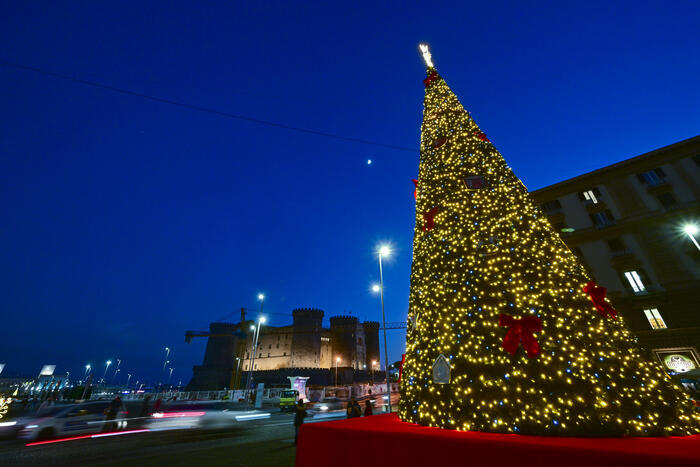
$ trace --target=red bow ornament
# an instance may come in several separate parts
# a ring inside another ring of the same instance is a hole
[[[426,88],[430,85],[432,81],[437,80],[438,77],[437,72],[433,71],[427,78],[423,80],[423,82]]]
[[[440,209],[437,205],[429,210],[423,213],[423,221],[424,219],[423,231],[428,231],[432,230],[435,224],[434,219]]]
[[[485,133],[481,132],[475,132],[475,135],[482,141],[486,142],[490,142]]]
[[[534,358],[540,354],[540,346],[532,333],[542,331],[542,323],[541,319],[534,316],[527,316],[520,319],[516,319],[509,315],[502,313],[499,319],[499,325],[502,327],[508,327],[509,329],[502,341],[502,347],[514,357],[521,343],[526,352],[528,358]]]
[[[605,298],[607,290],[605,287],[599,286],[598,287],[594,281],[589,281],[583,288],[584,292],[589,294],[590,298],[598,312],[604,317],[610,317],[616,320],[617,312]]]
[[[418,184],[418,180],[414,179],[412,179],[412,183],[413,182],[415,187],[414,190],[414,199],[417,199],[417,192]]]

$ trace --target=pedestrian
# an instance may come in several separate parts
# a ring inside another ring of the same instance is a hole
[[[373,415],[373,413],[372,406],[370,400],[366,400],[365,403],[364,417]]]
[[[362,413],[362,411],[359,405],[354,397],[352,397],[350,402],[349,402],[347,406],[346,411],[347,418],[353,418],[360,417]]]
[[[149,411],[150,399],[150,395],[146,395],[144,398],[141,409],[140,416],[141,417],[146,417],[150,414]]]
[[[295,436],[294,445],[298,444],[297,443],[300,426],[304,423],[304,419],[306,418],[307,414],[305,406],[303,400],[299,398],[296,408],[294,423],[295,429]]]
[[[122,407],[122,402],[120,396],[117,395],[112,401],[109,405],[106,412],[106,422],[104,426],[105,431],[116,428],[114,424],[109,422],[115,419],[117,415],[120,411]]]

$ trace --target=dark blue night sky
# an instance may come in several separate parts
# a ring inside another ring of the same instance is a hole
[[[240,121],[95,88],[0,64],[0,308],[2,315],[0,362],[7,363],[6,374],[34,374],[47,362],[78,375],[89,361],[100,374],[106,359],[122,358],[122,374],[133,373],[135,379],[157,379],[165,345],[172,348],[173,382],[190,380],[192,365],[201,363],[205,340],[184,344],[184,330],[206,328],[209,322],[245,307],[257,307],[256,293],[265,292],[272,325],[289,324],[293,307],[321,307],[329,315],[351,313],[363,319],[380,320],[380,304],[369,286],[379,277],[374,248],[382,239],[392,242],[397,254],[385,267],[387,321],[406,320],[414,218],[413,179],[417,174],[424,72],[416,44],[430,42],[437,68],[529,189],[539,188],[700,133],[700,33],[700,7],[689,2],[579,3],[580,7],[524,7],[502,2],[457,2],[436,7],[434,2],[349,3],[325,2],[221,2],[204,6],[175,2],[3,2],[0,14],[0,61],[22,64],[159,97],[266,120],[416,149],[412,152],[346,142]],[[391,331],[390,358],[397,361],[405,343],[402,331]]]

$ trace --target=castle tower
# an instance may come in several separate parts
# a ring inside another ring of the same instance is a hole
[[[366,357],[365,361],[366,367],[369,372],[372,368],[372,361],[376,362],[374,366],[375,371],[379,370],[380,366],[379,364],[380,360],[379,339],[378,330],[379,332],[379,323],[372,321],[366,321],[362,323],[364,329],[365,345],[365,353]]]
[[[330,318],[330,323],[332,350],[332,366],[336,367],[336,359],[339,358],[338,367],[348,367],[357,368],[356,356],[357,356],[356,342],[358,323],[358,318],[351,316],[336,316]]]
[[[322,323],[324,313],[321,309],[305,308],[293,309],[293,331],[291,352],[292,356],[290,366],[294,368],[318,368],[320,364]]]

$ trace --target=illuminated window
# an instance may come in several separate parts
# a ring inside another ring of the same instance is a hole
[[[643,283],[640,276],[637,271],[628,271],[623,273],[624,274],[634,292],[637,293],[642,293],[646,292],[646,288]]]
[[[578,195],[580,200],[587,203],[598,204],[601,196],[600,192],[597,188],[593,188],[593,189],[581,192],[580,191]]]
[[[666,329],[667,327],[657,308],[653,308],[649,309],[643,309],[644,313],[650,324],[653,329]]]

